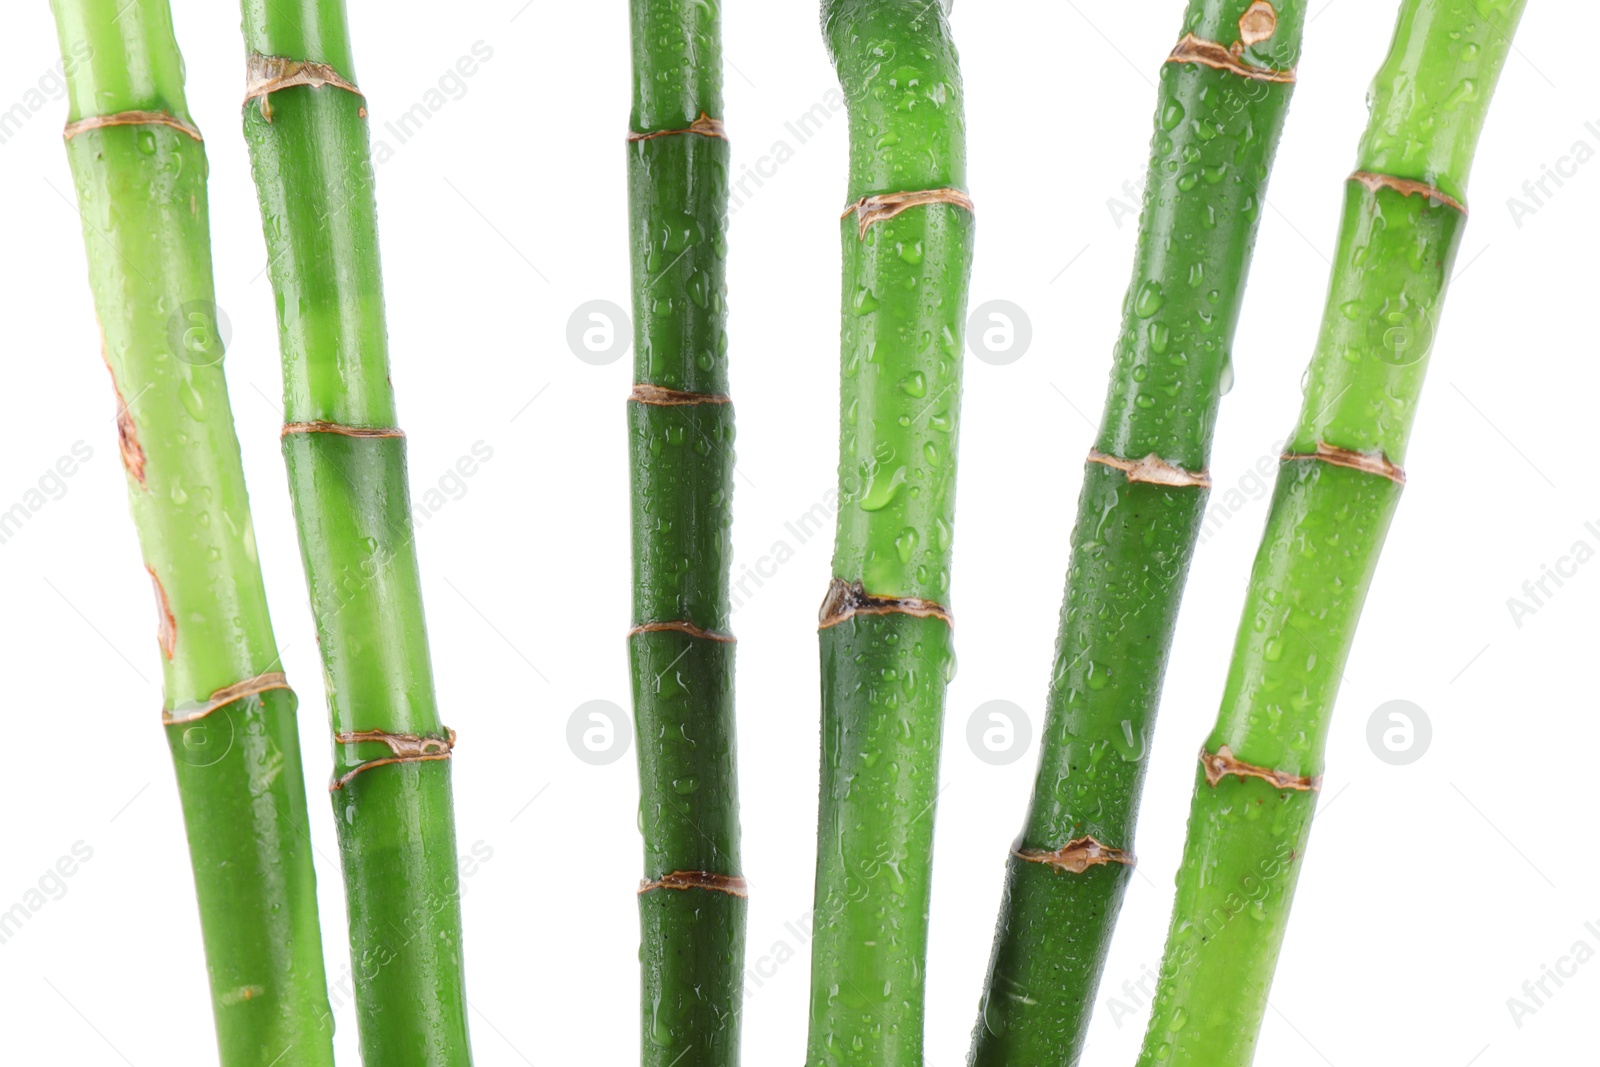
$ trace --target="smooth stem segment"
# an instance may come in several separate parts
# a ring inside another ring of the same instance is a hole
[[[641,1063],[647,1067],[733,1067],[738,1064],[746,911],[739,847],[729,580],[734,418],[728,394],[725,276],[729,143],[722,131],[722,55],[718,4],[705,0],[631,0],[634,104],[627,147],[636,352],[634,392],[628,406],[633,504],[633,627],[629,639],[641,790],[639,822],[645,841],[645,876],[639,896],[641,923]]]
[[[840,223],[843,252],[839,517],[831,586],[821,616],[822,748],[808,1067],[922,1067],[925,965],[934,817],[945,692],[954,664],[948,608],[962,349],[975,220],[965,192],[965,129],[959,64],[944,6],[920,0],[828,0],[822,5],[826,38],[848,106],[851,154],[847,213]]]
[[[1246,1067],[1251,1064],[1317,799],[1329,720],[1361,610],[1404,479],[1401,466],[1453,263],[1465,225],[1464,197],[1471,157],[1525,0],[1405,0],[1389,55],[1371,91],[1372,115],[1354,174],[1346,185],[1343,220],[1319,340],[1310,368],[1302,417],[1288,445],[1243,613],[1218,722],[1202,751],[1173,920],[1140,1067]]]
[[[396,428],[379,264],[374,187],[364,98],[358,91],[341,0],[246,0],[243,7],[248,60],[244,125],[260,201],[278,315],[283,364],[285,420],[283,445],[325,673],[335,750],[333,801],[344,868],[360,1041],[365,1067],[459,1067],[471,1063],[462,970],[461,920],[448,755],[452,737],[439,719],[430,664],[408,494],[404,438]]]
[[[54,8],[70,96],[66,147],[77,191],[94,299],[117,400],[117,424],[132,513],[156,599],[168,734],[190,846],[221,1062],[226,1067],[266,1067],[273,1063],[331,1067],[333,1025],[326,991],[294,694],[286,685],[269,617],[218,337],[209,241],[205,150],[185,105],[182,66],[166,0],[54,0]],[[148,1012],[162,1011],[158,990],[148,989]]]
[[[1271,167],[1293,91],[1306,5],[1300,0],[1193,0],[1171,59],[1162,66],[1134,275],[1128,288],[1101,430],[1086,466],[1046,707],[1040,762],[1026,825],[1008,860],[1005,891],[970,1060],[975,1067],[1075,1065],[1081,1056],[1099,982],[1133,864],[1136,819],[1165,672],[1186,577],[1205,516],[1211,443]]]

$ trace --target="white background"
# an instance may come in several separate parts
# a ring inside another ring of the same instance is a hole
[[[494,454],[418,532],[435,662],[446,720],[462,735],[454,767],[460,850],[493,851],[464,882],[471,1024],[479,1064],[630,1063],[637,1055],[635,754],[598,768],[578,760],[565,741],[569,716],[591,699],[627,706],[628,518],[624,407],[632,358],[594,367],[568,349],[567,320],[591,299],[629,305],[623,139],[630,102],[626,4],[508,0],[447,4],[351,1],[359,73],[377,136],[396,149],[378,173],[395,381],[419,499],[481,440]],[[1600,963],[1585,964],[1518,1026],[1506,1001],[1583,941],[1599,950],[1600,884],[1588,766],[1600,737],[1592,685],[1600,564],[1586,564],[1519,626],[1506,603],[1581,540],[1600,549],[1591,431],[1600,162],[1590,162],[1518,221],[1506,201],[1581,142],[1600,150],[1600,108],[1589,75],[1600,16],[1591,4],[1531,3],[1478,155],[1471,220],[1407,466],[1411,479],[1350,660],[1332,733],[1326,787],[1257,1063],[1511,1065],[1594,1061]],[[94,456],[0,551],[8,753],[1,782],[0,911],[81,840],[94,855],[0,952],[7,1062],[145,1065],[214,1063],[213,1030],[181,819],[164,737],[150,592],[128,515],[60,129],[66,104],[51,99],[0,147],[5,377],[0,424],[0,511],[81,440]],[[1031,317],[1032,347],[1007,367],[968,360],[954,589],[961,671],[949,691],[928,984],[928,1065],[962,1065],[991,939],[1006,850],[1023,818],[1037,749],[1007,767],[981,762],[966,744],[967,720],[984,701],[1012,700],[1039,725],[1081,466],[1097,420],[1137,227],[1111,207],[1144,172],[1156,73],[1179,30],[1181,4],[963,0],[952,17],[964,64],[978,242],[971,303],[1008,299]],[[800,545],[784,526],[821,501],[835,479],[839,211],[844,197],[846,121],[836,114],[804,145],[786,128],[834,87],[811,2],[727,4],[727,114],[736,168],[793,149],[731,223],[732,375],[739,420],[736,572],[787,542],[796,552],[738,611],[741,792],[750,906],[746,1063],[798,1063],[804,1054],[809,947],[797,934],[810,907],[817,766],[815,612],[827,582],[830,533]],[[1365,119],[1364,92],[1390,40],[1394,0],[1317,0],[1266,214],[1213,459],[1214,506],[1243,483],[1234,512],[1198,552],[1173,656],[1137,845],[1141,857],[1106,974],[1085,1063],[1131,1064],[1142,1034],[1145,999],[1122,988],[1159,962],[1198,745],[1212,722],[1266,499],[1247,473],[1291,428],[1319,319],[1344,179]],[[319,671],[277,442],[279,373],[265,254],[239,121],[243,50],[230,3],[177,0],[192,112],[207,137],[218,298],[233,327],[228,371],[278,637],[299,694],[330,981],[347,974],[340,880],[324,788],[331,762]],[[57,61],[46,3],[9,4],[0,36],[0,110],[20,102]],[[1369,716],[1392,699],[1412,700],[1432,719],[1432,748],[1409,767],[1380,762],[1365,740]],[[481,40],[494,56],[403,146],[385,130]],[[338,1011],[341,1060],[356,1063],[353,1012]]]

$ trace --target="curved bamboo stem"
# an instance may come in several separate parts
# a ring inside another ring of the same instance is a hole
[[[953,664],[949,599],[962,350],[974,226],[972,204],[965,196],[965,130],[959,65],[944,6],[920,0],[829,0],[823,4],[825,33],[849,109],[851,157],[847,203],[857,206],[840,220],[844,267],[841,345],[840,507],[831,586],[821,622],[822,758],[808,1067],[921,1067],[926,948],[933,826],[945,692]]]
[[[157,602],[165,695],[163,719],[174,760],[193,867],[220,1057],[223,1067],[268,1067],[290,1048],[305,1067],[332,1067],[332,1024],[324,972],[294,695],[283,676],[271,626],[217,335],[210,245],[204,145],[186,109],[182,70],[167,0],[55,0],[53,5],[68,78],[69,106],[66,147],[77,191],[104,356],[116,390],[119,436],[134,521]]]

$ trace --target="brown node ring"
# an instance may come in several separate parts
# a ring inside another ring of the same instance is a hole
[[[446,739],[404,734],[396,734],[375,730],[335,734],[335,744],[348,744],[375,742],[386,744],[395,755],[362,762],[332,782],[329,788],[330,792],[338,791],[357,775],[377,767],[393,764],[447,760],[451,758],[457,735],[454,730],[446,729]]]
[[[268,122],[273,121],[269,97],[271,93],[296,86],[320,87],[329,86],[344,90],[364,99],[364,95],[358,87],[344,78],[329,64],[252,53],[247,58],[245,106],[253,99],[259,99],[262,116]],[[367,113],[364,106],[360,106],[357,113],[365,119]]]
[[[1388,189],[1404,196],[1423,196],[1432,202],[1442,204],[1459,212],[1464,216],[1469,214],[1465,204],[1443,192],[1435,186],[1421,181],[1368,171],[1357,171],[1350,175],[1348,180],[1362,185],[1374,193],[1381,189]]]
[[[696,889],[720,892],[743,899],[748,898],[748,886],[745,878],[700,871],[676,871],[665,875],[657,881],[641,881],[638,896],[658,889],[679,890],[691,890]]]
[[[177,725],[190,723],[204,718],[217,710],[243,698],[273,690],[291,690],[284,672],[267,672],[257,676],[214,691],[203,705],[193,708],[181,708],[162,711],[163,725]]]
[[[703,112],[688,128],[645,133],[630,132],[626,140],[631,143],[646,141],[662,137],[682,135],[696,135],[715,139],[728,140],[724,125],[721,120],[713,118]]]
[[[1068,873],[1083,874],[1091,867],[1103,865],[1123,865],[1131,868],[1136,865],[1136,856],[1130,851],[1105,845],[1090,835],[1069,841],[1058,850],[1023,849],[1014,845],[1011,855],[1026,862],[1043,864]]]
[[[1174,48],[1166,63],[1193,63],[1228,72],[1248,79],[1280,84],[1293,84],[1296,80],[1296,70],[1279,70],[1257,67],[1244,63],[1233,49],[1214,41],[1204,40],[1191,33],[1185,35]]]
[[[732,635],[701,628],[691,623],[678,621],[644,623],[629,629],[627,636],[632,637],[637,635],[660,632],[677,632],[701,639],[730,644],[736,643],[736,638]]]
[[[1402,486],[1406,485],[1406,475],[1404,470],[1381,454],[1374,455],[1354,451],[1319,441],[1315,453],[1307,454],[1285,453],[1281,458],[1284,462],[1301,461],[1317,461],[1382,477]]]
[[[889,598],[872,596],[866,593],[862,582],[849,583],[833,577],[819,613],[819,629],[831,628],[856,615],[880,615],[903,614],[921,618],[938,618],[953,627],[953,618],[945,607],[934,602],[917,598]]]
[[[87,117],[66,125],[63,131],[63,138],[69,141],[80,134],[96,129],[123,126],[165,126],[182,132],[197,142],[204,142],[199,130],[189,122],[167,112],[151,110],[131,110],[113,114]]]
[[[722,405],[731,404],[731,398],[724,395],[687,392],[649,384],[635,384],[628,399],[632,402],[655,406],[686,406],[703,404]]]
[[[356,427],[323,421],[311,422],[291,423],[284,425],[280,433],[281,437],[304,434],[328,434],[358,438],[404,438],[406,433],[396,428],[378,428]]]
[[[1191,487],[1209,489],[1212,483],[1208,471],[1191,472],[1175,466],[1153,453],[1139,460],[1130,460],[1091,450],[1086,462],[1102,465],[1125,472],[1128,482],[1159,485],[1178,488]]]
[[[1282,771],[1244,762],[1234,756],[1229,746],[1223,745],[1215,754],[1202,748],[1200,758],[1208,784],[1215,788],[1225,777],[1232,776],[1261,779],[1280,789],[1299,791],[1320,792],[1322,776],[1298,776]]]
[[[869,229],[874,223],[891,219],[914,207],[936,204],[948,204],[971,213],[975,211],[974,203],[965,192],[949,187],[932,190],[894,193],[863,197],[845,209],[840,218],[846,218],[853,213],[858,216],[858,237],[864,240]]]

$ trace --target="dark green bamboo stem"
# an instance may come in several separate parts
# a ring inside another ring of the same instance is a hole
[[[284,452],[325,673],[335,748],[334,806],[344,869],[361,1048],[365,1067],[463,1067],[471,1062],[462,969],[461,920],[449,763],[451,738],[436,705],[410,514],[404,439],[397,426],[389,368],[365,102],[357,88],[342,0],[244,0],[249,85],[243,121],[259,195],[278,315],[284,374]]]
[[[95,304],[117,399],[120,441],[132,512],[157,602],[167,724],[193,865],[221,1062],[225,1067],[332,1066],[332,1026],[324,973],[294,696],[283,677],[268,612],[217,332],[208,226],[206,153],[186,108],[182,68],[167,0],[53,0],[69,86],[67,149],[78,197]],[[162,1008],[159,990],[133,988],[156,1012]]]
[[[733,692],[734,655],[728,586],[734,434],[733,409],[728,397],[725,273],[729,145],[722,128],[722,63],[719,6],[704,0],[631,0],[634,101],[628,155],[635,330],[635,388],[628,407],[633,499],[634,607],[629,642],[641,788],[640,824],[645,844],[645,875],[639,897],[641,921],[641,1063],[649,1067],[732,1067],[738,1063],[747,893],[740,870]]]
[[[1132,867],[1136,818],[1165,670],[1187,573],[1204,517],[1210,447],[1270,170],[1292,93],[1305,9],[1302,0],[1191,0],[1175,52],[1162,68],[1140,235],[1101,431],[1086,465],[1047,703],[1040,762],[1027,823],[1008,860],[1006,886],[970,1061],[976,1067],[1027,1067],[1078,1063],[1098,985]]]
[[[1434,335],[1465,223],[1465,193],[1470,162],[1525,0],[1405,0],[1388,58],[1373,85],[1369,126],[1350,180],[1323,323],[1308,377],[1303,415],[1288,445],[1242,617],[1218,722],[1202,751],[1174,915],[1140,1067],[1246,1067],[1251,1063],[1314,811],[1331,713],[1361,609],[1405,478],[1401,467]]]
[[[959,65],[944,5],[918,0],[825,0],[824,31],[850,111],[849,211],[840,223],[843,246],[841,365],[840,505],[832,584],[821,615],[822,757],[808,1067],[909,1067],[922,1064],[926,946],[934,818],[945,690],[954,666],[948,608],[963,330],[975,222],[965,192],[965,131]]]

